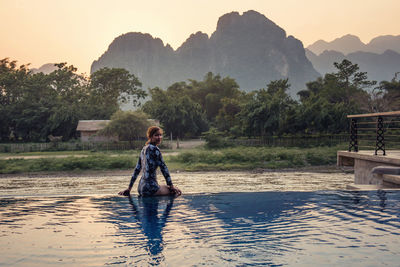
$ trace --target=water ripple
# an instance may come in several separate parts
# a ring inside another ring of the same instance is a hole
[[[400,192],[385,191],[358,192],[340,191],[309,192],[224,193],[203,195],[187,195],[177,198],[166,197],[146,198],[68,196],[62,197],[0,198],[0,248],[3,252],[0,265],[53,265],[61,263],[68,265],[178,265],[185,266],[208,265],[247,265],[251,266],[268,265],[274,266],[293,265],[337,265],[372,266],[397,265],[400,253],[399,238],[400,232]]]

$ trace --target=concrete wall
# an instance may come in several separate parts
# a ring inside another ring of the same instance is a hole
[[[355,180],[355,184],[365,184],[382,185],[382,180],[376,178],[371,172],[374,167],[381,166],[392,166],[390,165],[378,162],[364,160],[362,159],[355,159],[354,170]]]

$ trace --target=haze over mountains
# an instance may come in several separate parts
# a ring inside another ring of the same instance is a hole
[[[242,90],[249,91],[264,88],[270,81],[289,77],[291,88],[290,94],[294,97],[299,90],[305,89],[305,83],[314,80],[318,77],[327,73],[336,71],[333,62],[340,62],[345,58],[359,65],[361,71],[367,72],[369,79],[378,81],[391,80],[400,69],[400,35],[396,36],[389,35],[376,37],[366,44],[354,35],[346,35],[329,42],[320,40],[304,49],[303,44],[293,36],[287,36],[285,31],[263,15],[255,11],[247,11],[241,15],[237,12],[232,12],[224,15],[219,18],[215,32],[209,36],[205,33],[199,32],[190,35],[186,41],[176,50],[161,40],[146,33],[135,32],[127,33],[115,38],[103,55],[93,62],[91,68],[91,73],[103,67],[110,67],[125,68],[137,76],[145,88],[158,86],[165,89],[175,82],[185,81],[189,79],[202,80],[206,73],[210,71],[223,77],[229,76],[235,79]],[[33,72],[50,72],[56,68],[52,64],[46,64]]]
[[[173,83],[190,79],[202,80],[206,73],[210,71],[223,77],[229,76],[235,79],[242,90],[250,91],[265,88],[270,81],[289,77],[289,81],[292,85],[291,95],[304,88],[306,82],[316,79],[319,75],[305,55],[305,51],[302,42],[292,36],[287,37],[285,31],[263,15],[255,11],[247,11],[241,15],[237,12],[228,13],[219,18],[216,30],[210,37],[204,33],[198,32],[191,35],[175,52],[168,44],[164,45],[163,41],[148,34],[138,33],[127,33],[116,38],[110,45],[108,49],[99,59],[94,61],[91,68],[91,73],[103,67],[122,67],[139,77],[145,88],[158,86],[165,89]]]
[[[396,36],[386,35],[388,36],[379,36],[371,40],[369,43],[365,44],[356,36],[352,35],[346,35],[329,42],[320,40],[307,47],[306,52],[307,57],[312,63],[315,69],[322,75],[335,71],[333,64],[335,62],[339,62],[346,58],[352,62],[358,64],[361,71],[366,72],[370,80],[375,80],[379,82],[383,80],[391,80],[395,75],[395,73],[400,71],[400,35]]]
[[[346,55],[350,53],[360,51],[381,54],[388,50],[392,50],[400,54],[400,35],[396,36],[390,35],[380,36],[373,38],[370,42],[366,44],[361,41],[358,36],[348,34],[342,37],[334,39],[333,41],[327,42],[323,40],[319,40],[312,44],[306,48],[315,54],[319,55],[325,51],[333,50],[339,52]]]

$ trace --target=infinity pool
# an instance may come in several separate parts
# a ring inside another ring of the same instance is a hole
[[[147,266],[151,265],[172,266],[310,266],[398,266],[400,261],[400,191],[378,191],[358,192],[337,190],[332,191],[298,192],[256,192],[201,194],[189,194],[176,198],[166,197],[150,198],[110,196],[45,196],[0,198],[0,266],[44,266],[48,265],[85,266],[118,265]]]

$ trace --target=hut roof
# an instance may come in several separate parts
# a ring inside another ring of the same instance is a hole
[[[77,131],[98,131],[104,128],[110,121],[111,120],[79,120],[77,128]]]

